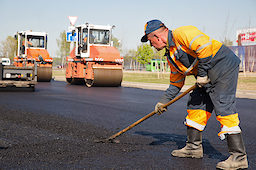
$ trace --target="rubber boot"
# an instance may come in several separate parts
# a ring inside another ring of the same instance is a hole
[[[187,127],[187,139],[186,146],[184,148],[177,150],[173,150],[171,154],[172,156],[177,157],[183,157],[198,158],[202,158],[203,156],[202,138],[202,132],[196,129],[191,127]]]
[[[218,163],[216,167],[217,168],[221,169],[230,170],[243,169],[248,168],[247,154],[246,153],[245,148],[242,137],[241,133],[237,134],[230,134],[226,135],[227,139],[227,142],[230,155],[228,159],[224,161]]]

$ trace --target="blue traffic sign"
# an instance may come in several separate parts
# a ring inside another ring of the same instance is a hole
[[[72,37],[72,32],[66,32],[66,40],[67,42],[76,41],[76,34],[75,32],[73,36]]]

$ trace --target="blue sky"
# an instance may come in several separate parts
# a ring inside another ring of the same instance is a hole
[[[48,49],[52,57],[56,57],[57,46],[56,41],[62,31],[68,29],[69,23],[68,16],[79,16],[76,24],[89,23],[101,25],[115,25],[114,36],[121,40],[124,49],[136,49],[140,43],[140,39],[143,34],[144,25],[149,20],[154,19],[158,19],[165,23],[166,26],[171,29],[186,25],[194,25],[207,34],[212,38],[222,41],[226,35],[230,40],[235,41],[236,37],[236,30],[251,27],[256,27],[256,0],[167,0],[156,1],[152,0],[82,0],[43,0],[39,1],[35,0],[0,0],[0,19],[1,23],[0,30],[0,41],[5,40],[8,35],[13,35],[18,31],[25,30],[42,31],[48,33]]]

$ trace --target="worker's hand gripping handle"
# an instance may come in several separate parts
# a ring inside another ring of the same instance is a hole
[[[194,85],[188,89],[178,96],[177,95],[174,99],[163,105],[161,106],[164,108],[168,107],[170,105],[178,100],[190,92],[198,87],[198,85],[196,84]]]

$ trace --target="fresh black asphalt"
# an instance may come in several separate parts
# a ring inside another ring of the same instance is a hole
[[[156,90],[145,90],[136,88],[122,87],[95,87],[89,88],[79,85],[68,85],[67,83],[58,81],[53,81],[49,83],[37,83],[35,92],[20,90],[0,90],[0,138],[7,143],[11,143],[13,145],[6,149],[0,148],[0,169],[146,169],[214,169],[218,162],[227,158],[228,152],[226,141],[219,140],[217,134],[220,129],[220,125],[217,121],[213,113],[203,134],[204,155],[203,159],[180,158],[171,157],[170,152],[174,149],[180,148],[185,145],[186,137],[186,128],[183,123],[186,113],[186,102],[188,98],[187,95],[169,107],[167,112],[160,116],[156,115],[143,122],[118,138],[120,142],[119,144],[107,143],[95,143],[94,140],[108,137],[121,130],[152,111],[155,104],[163,92]],[[249,163],[249,169],[256,169],[256,149],[255,140],[256,136],[255,132],[256,126],[256,100],[244,98],[237,98],[237,107],[239,111],[244,140],[248,155]]]

